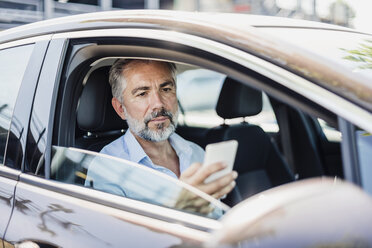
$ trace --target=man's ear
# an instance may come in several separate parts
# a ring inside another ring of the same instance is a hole
[[[114,97],[113,99],[112,97],[112,105],[117,114],[119,115],[121,119],[126,120],[125,115],[123,107],[121,103],[118,99]]]

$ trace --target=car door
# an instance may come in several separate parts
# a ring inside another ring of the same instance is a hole
[[[26,137],[33,96],[41,66],[48,42],[48,36],[44,36],[44,41],[39,41],[36,39],[29,39],[0,44],[0,146],[0,226],[0,236],[3,241],[6,230],[14,205],[14,196],[15,188],[21,169],[22,162],[25,153]]]
[[[85,151],[52,145],[52,136],[55,123],[53,123],[56,112],[56,104],[64,87],[60,85],[63,66],[66,62],[65,55],[68,48],[69,40],[63,38],[51,40],[45,58],[34,100],[24,160],[23,173],[19,175],[14,202],[15,207],[6,234],[5,239],[12,245],[32,243],[42,247],[153,247],[174,247],[193,244],[197,246],[209,237],[209,231],[220,227],[219,222],[189,205],[185,206],[177,200],[179,196],[189,196],[193,198],[200,193],[194,192],[176,180],[169,179],[152,171],[148,172],[126,161],[120,161],[110,158],[96,158],[97,155]],[[85,174],[91,162],[98,160],[108,168],[119,165],[128,169],[130,186],[134,192],[153,192],[155,183],[151,179],[156,180],[161,187],[154,190],[159,194],[166,189],[173,189],[173,193],[165,197],[142,195],[140,199],[125,198],[112,194],[95,190],[84,186]],[[209,196],[201,196],[202,201],[213,209],[227,209],[214,199],[204,200]],[[76,181],[70,178],[79,178],[83,180]],[[152,174],[144,178],[144,174]]]

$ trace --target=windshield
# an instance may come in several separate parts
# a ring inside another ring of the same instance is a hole
[[[260,28],[260,31],[266,32],[294,45],[302,47],[324,58],[324,60],[329,60],[340,65],[356,74],[372,79],[372,36],[368,35],[350,32],[336,31],[331,30],[311,29],[289,28]]]
[[[217,219],[222,216],[223,212],[229,209],[227,206],[189,185],[155,170],[146,167],[129,161],[89,151],[72,148],[68,148],[53,146],[53,155],[51,167],[51,178],[58,181],[80,185],[113,194],[161,206],[196,214],[210,218]]]

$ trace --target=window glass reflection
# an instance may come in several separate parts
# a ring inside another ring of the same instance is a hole
[[[229,208],[218,201],[217,201],[205,195],[192,187],[181,182],[162,173],[132,162],[112,157],[96,153],[73,148],[58,147],[54,146],[52,151],[53,155],[51,169],[51,178],[62,182],[81,185],[132,199],[196,214],[216,219],[222,215],[223,211]]]
[[[12,120],[17,128],[19,124],[17,119],[12,119],[13,110],[21,83],[30,57],[34,46],[32,43],[32,45],[28,45],[0,50],[0,164],[3,163],[5,149],[8,133],[10,126]]]

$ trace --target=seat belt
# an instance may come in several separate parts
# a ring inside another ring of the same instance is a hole
[[[294,164],[294,159],[291,141],[291,135],[289,122],[289,118],[288,111],[286,106],[280,105],[277,110],[278,115],[279,129],[282,146],[284,155],[287,162],[294,175],[296,181],[298,178],[298,174],[296,168]]]

